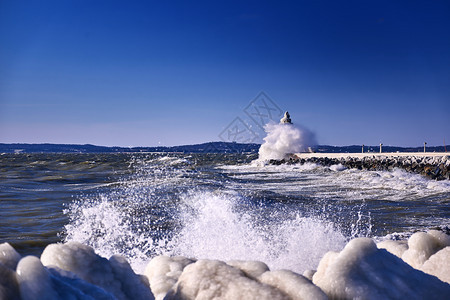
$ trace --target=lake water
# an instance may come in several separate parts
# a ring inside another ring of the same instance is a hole
[[[341,166],[323,167],[315,164],[270,166],[259,165],[254,162],[256,154],[140,154],[4,154],[0,156],[0,242],[8,242],[22,255],[32,254],[39,256],[47,244],[59,242],[78,241],[91,246],[102,256],[109,257],[115,253],[126,256],[136,272],[141,272],[150,259],[158,254],[179,255],[199,258],[257,260],[267,263],[271,269],[285,268],[301,273],[306,270],[315,268],[325,253],[331,250],[340,251],[351,238],[365,236],[378,240],[407,238],[416,231],[438,228],[448,231],[450,223],[450,181],[434,181],[399,169],[392,171],[370,171],[346,169]]]

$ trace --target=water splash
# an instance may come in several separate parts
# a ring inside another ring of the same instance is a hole
[[[280,203],[276,205],[270,199],[258,200],[253,193],[258,193],[255,187],[247,187],[242,180],[238,182],[243,191],[229,183],[224,184],[223,177],[209,176],[207,180],[194,171],[190,172],[182,161],[183,167],[174,167],[173,163],[174,159],[153,159],[131,160],[130,167],[135,172],[116,185],[96,194],[81,196],[65,210],[71,221],[65,227],[67,236],[64,241],[76,241],[92,246],[97,253],[107,258],[114,254],[120,254],[126,257],[136,272],[141,273],[151,258],[161,254],[225,260],[259,260],[265,262],[273,269],[290,269],[300,273],[308,269],[315,269],[319,261],[327,251],[340,251],[352,234],[360,235],[365,218],[359,218],[358,230],[349,230],[339,227],[341,223],[330,217],[330,211],[311,210],[307,212]],[[267,177],[267,173],[258,171],[257,174]],[[303,173],[296,169],[291,175]],[[280,188],[280,183],[273,188]]]
[[[207,192],[194,192],[187,194],[183,197],[183,206],[181,215],[183,226],[170,243],[170,254],[199,258],[217,259],[226,261],[233,260],[256,260],[263,261],[273,269],[289,269],[299,272],[315,268],[324,254],[331,250],[338,251],[344,246],[347,239],[332,223],[318,217],[303,217],[296,213],[286,211],[282,214],[285,218],[266,218],[241,209],[242,198],[237,194],[224,193],[219,191]]]
[[[175,164],[185,163],[187,161],[175,158],[155,157],[150,156],[145,158],[131,158],[129,165],[132,175],[125,177],[113,186],[96,193],[81,195],[63,211],[69,218],[69,223],[64,226],[64,242],[75,241],[92,246],[100,256],[109,257],[115,254],[124,255],[129,261],[135,271],[142,272],[150,257],[164,253],[169,228],[176,227],[171,219],[176,212],[177,193],[188,188],[192,182],[186,177],[184,168],[175,168]]]
[[[108,258],[115,254],[119,254],[131,259],[130,262],[133,268],[138,269],[142,269],[139,264],[140,261],[144,261],[148,259],[148,253],[153,246],[154,242],[151,237],[145,234],[140,234],[134,228],[130,219],[125,212],[105,195],[100,195],[98,199],[82,201],[80,200],[73,202],[65,212],[70,217],[70,223],[65,226],[66,235],[65,242],[72,241],[76,241],[93,247],[99,255]]]
[[[307,152],[308,148],[317,144],[314,134],[309,130],[298,125],[290,124],[279,124],[269,123],[264,126],[267,135],[264,139],[264,141],[259,150],[259,161],[264,161],[272,159],[281,159],[286,158],[287,155],[292,153]]]

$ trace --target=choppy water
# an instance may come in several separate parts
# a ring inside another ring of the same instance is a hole
[[[286,268],[299,272],[315,268],[325,252],[342,248],[349,239],[358,236],[369,236],[377,239],[407,237],[417,230],[450,227],[450,181],[434,181],[400,170],[391,172],[350,170],[335,166],[329,168],[311,164],[302,165],[258,166],[252,162],[256,155],[169,154],[2,154],[0,158],[0,242],[9,242],[23,255],[30,254],[39,255],[47,244],[75,240],[91,245],[101,255],[121,254],[127,257],[136,271],[140,273],[151,257],[160,254],[181,255],[199,258],[262,260],[274,269]]]

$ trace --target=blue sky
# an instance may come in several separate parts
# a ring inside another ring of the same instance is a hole
[[[232,139],[222,133],[239,123],[243,129],[251,131],[257,143],[264,134],[245,109],[251,104],[257,104],[262,91],[278,109],[289,111],[294,122],[314,131],[320,144],[341,145],[359,144],[374,145],[380,144],[405,146],[440,145],[450,140],[450,1],[138,1],[63,1],[59,0],[31,1],[0,0],[0,142],[43,143],[64,143],[129,146],[179,145]]]

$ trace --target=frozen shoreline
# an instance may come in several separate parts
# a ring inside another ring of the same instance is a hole
[[[351,168],[371,170],[392,170],[395,168],[402,168],[409,172],[420,174],[432,179],[441,180],[450,180],[450,158],[449,154],[445,152],[427,153],[419,153],[409,152],[407,153],[298,153],[289,155],[286,159],[277,160],[273,159],[269,161],[269,164],[279,165],[285,163],[315,163],[327,166],[336,165],[340,164],[347,168]]]
[[[0,244],[0,299],[60,299],[73,297],[75,299],[194,299],[198,297],[205,299],[326,299],[330,298],[349,299],[353,298],[372,299],[396,299],[400,298],[423,299],[443,299],[450,294],[450,236],[440,231],[432,230],[427,233],[419,232],[411,236],[408,241],[387,240],[376,244],[371,238],[358,238],[350,240],[341,252],[329,252],[323,256],[316,270],[310,270],[301,275],[288,270],[270,270],[264,262],[252,261],[227,261],[209,260],[178,257],[158,256],[149,261],[143,275],[136,274],[124,257],[114,255],[108,259],[98,256],[91,247],[75,242],[63,244],[51,244],[45,249],[40,258],[33,256],[22,257],[7,243]]]
[[[371,157],[379,158],[386,157],[390,158],[401,157],[411,157],[430,158],[450,156],[450,153],[446,152],[384,152],[380,153],[374,152],[369,152],[365,153],[294,153],[297,157],[306,159],[307,158],[326,158],[324,157],[331,158],[373,158]]]

